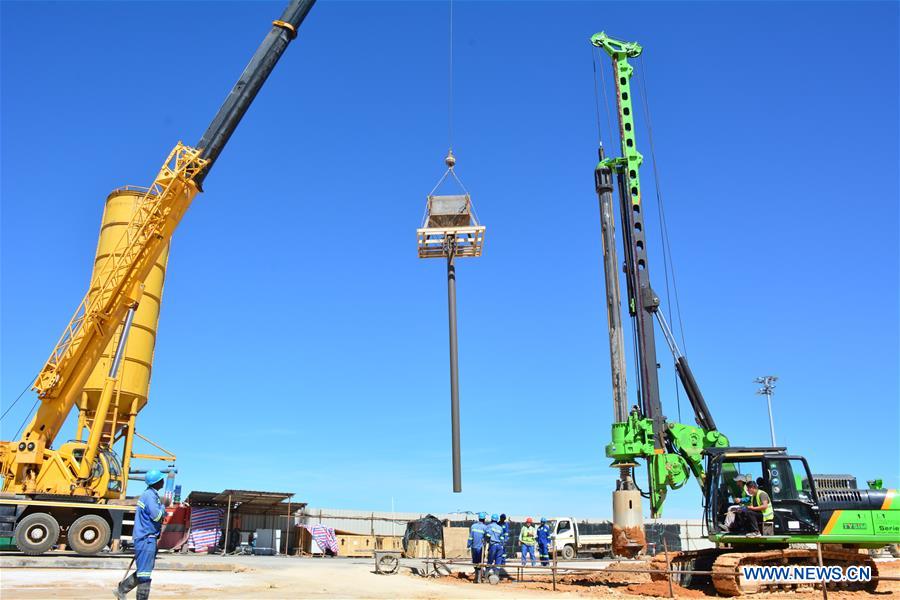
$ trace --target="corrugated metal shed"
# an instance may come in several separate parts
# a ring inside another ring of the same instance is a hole
[[[192,491],[186,500],[191,507],[219,507],[223,512],[223,519],[230,515],[231,520],[227,527],[229,551],[233,550],[238,541],[240,532],[254,532],[259,529],[278,529],[282,530],[280,553],[290,552],[294,543],[294,520],[291,515],[297,510],[305,507],[306,503],[292,501],[293,493],[229,489],[219,492]],[[222,527],[224,533],[226,526],[224,521]],[[229,512],[229,500],[231,508]]]
[[[246,513],[268,514],[266,513],[287,514],[289,510],[305,507],[305,503],[291,503],[290,499],[295,495],[292,493],[228,489],[221,492],[192,491],[186,501],[192,506],[213,506],[225,508],[230,501],[234,510],[239,510]]]

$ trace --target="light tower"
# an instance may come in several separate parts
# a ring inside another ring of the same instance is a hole
[[[772,407],[772,398],[775,386],[775,382],[778,380],[778,376],[768,375],[754,379],[754,383],[762,384],[762,387],[755,392],[759,395],[765,395],[767,399],[771,439],[771,446],[776,447],[776,441]]]
[[[451,407],[453,492],[461,492],[461,474],[459,417],[458,361],[455,258],[481,257],[486,228],[478,223],[469,194],[454,171],[456,160],[451,149],[445,159],[447,170],[427,197],[425,216],[421,227],[417,229],[418,258],[445,258],[447,262]],[[463,193],[454,195],[434,195],[437,190],[449,175],[456,181]]]

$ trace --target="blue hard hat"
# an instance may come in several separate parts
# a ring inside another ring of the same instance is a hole
[[[486,517],[487,516],[485,512],[479,512],[478,515],[477,514],[479,520],[484,520]]]
[[[145,481],[148,486],[153,485],[164,479],[165,475],[159,470],[154,469],[149,471],[145,474]]]
[[[547,521],[547,519],[543,517],[540,520],[541,523],[546,523]]]
[[[494,521],[498,521],[499,519],[498,515],[495,513],[491,515],[491,520]]]

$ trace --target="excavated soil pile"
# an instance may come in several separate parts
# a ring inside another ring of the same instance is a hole
[[[668,598],[670,596],[668,583],[663,581],[648,582],[630,585],[625,588],[626,592],[637,595]],[[676,598],[705,598],[706,594],[699,590],[684,588],[673,583],[672,589]]]
[[[561,593],[569,593],[575,597],[598,598],[605,600],[630,599],[637,600],[636,596],[663,598],[669,598],[669,587],[666,581],[651,581],[649,574],[628,572],[633,569],[649,569],[649,563],[640,561],[624,561],[609,564],[604,570],[587,573],[574,573],[562,575],[557,578],[557,590]],[[542,571],[541,575],[531,573],[526,581],[502,580],[499,586],[476,586],[480,591],[490,589],[498,591],[505,589],[514,595],[517,590],[524,590],[548,592],[552,589],[551,576]],[[900,598],[900,581],[882,581],[876,593],[829,590],[829,600],[879,600],[883,598]],[[822,591],[809,589],[794,591],[763,592],[747,596],[746,600],[821,600]],[[717,596],[712,590],[689,589],[673,584],[675,598],[716,600]],[[473,585],[474,575],[470,570],[454,572],[454,576],[440,580],[449,583],[468,586]],[[881,575],[890,576],[900,575],[900,561],[886,561],[878,563]],[[515,569],[507,569],[512,573]]]
[[[617,562],[609,565],[603,570],[598,572],[564,575],[557,580],[563,583],[588,586],[602,584],[628,584],[650,582],[650,575],[646,573],[636,573],[630,571],[649,568],[649,563],[643,562]]]

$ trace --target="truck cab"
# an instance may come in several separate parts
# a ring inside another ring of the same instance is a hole
[[[565,560],[575,559],[579,554],[590,554],[596,557],[606,556],[612,553],[611,523],[590,523],[586,521],[578,522],[572,517],[558,517],[553,519],[548,523],[551,529],[552,541],[551,549],[555,551],[558,557]]]

